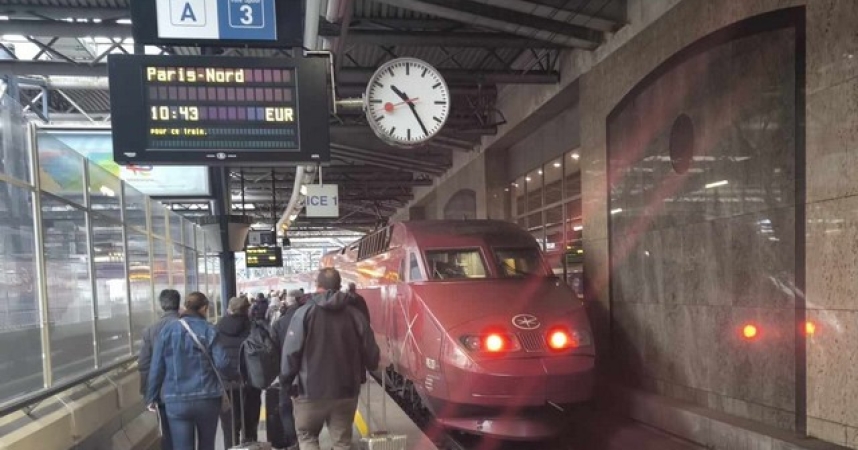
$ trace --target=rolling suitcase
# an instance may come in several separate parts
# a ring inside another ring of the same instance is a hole
[[[265,419],[266,425],[267,441],[271,443],[274,448],[287,448],[287,442],[280,409],[280,389],[269,387],[264,392],[264,398],[266,413]]]
[[[245,442],[246,438],[246,426],[244,418],[243,383],[240,386],[240,396],[242,397],[239,402],[241,410],[240,413],[242,424],[240,435],[240,443],[231,447],[229,450],[272,450],[272,446],[270,442]],[[233,402],[233,407],[237,403]]]
[[[370,431],[370,435],[361,439],[361,450],[406,450],[407,436],[402,434],[391,434],[386,430],[389,426],[387,421],[386,408],[387,399],[386,388],[386,373],[382,371],[382,418],[385,430]],[[367,402],[366,400],[367,415],[366,422],[368,426],[372,426],[370,391],[372,383],[370,379],[367,383]]]

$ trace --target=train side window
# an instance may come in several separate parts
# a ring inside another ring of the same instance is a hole
[[[416,256],[413,252],[410,256],[410,271],[409,273],[410,281],[420,281],[423,279]]]

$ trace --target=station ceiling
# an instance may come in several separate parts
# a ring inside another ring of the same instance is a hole
[[[590,52],[602,43],[606,34],[621,28],[626,22],[626,0],[341,0],[346,4],[340,19],[330,22],[320,17],[320,36],[330,39],[335,56],[338,99],[359,98],[375,68],[393,58],[410,56],[423,59],[441,70],[453,93],[452,114],[441,136],[420,148],[406,150],[389,147],[374,136],[360,110],[341,110],[330,118],[332,163],[323,169],[324,182],[340,184],[341,218],[332,220],[298,218],[291,229],[311,233],[329,229],[370,230],[414,198],[413,187],[426,186],[452,166],[454,153],[471,151],[483,136],[493,135],[506,118],[495,106],[499,89],[508,84],[556,84],[561,78],[559,63],[562,52],[574,49]],[[42,114],[44,97],[51,121],[109,121],[109,100],[104,65],[107,54],[133,51],[128,8],[131,0],[0,0],[0,53],[14,54],[14,41],[35,45],[39,52],[30,59],[0,58],[0,74],[23,77],[22,101],[36,115]],[[262,224],[280,216],[289,200],[295,174],[294,168],[232,168],[231,185],[235,212],[253,215]],[[279,56],[285,51],[232,49],[219,51],[228,56]],[[199,54],[198,47],[163,47],[146,51],[169,54]],[[184,210],[180,202],[175,202],[179,211]],[[243,186],[244,204],[240,200]]]

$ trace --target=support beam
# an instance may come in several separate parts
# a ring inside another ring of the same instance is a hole
[[[549,49],[564,48],[564,45],[502,33],[474,32],[413,31],[373,31],[355,30],[349,32],[349,42],[353,44],[380,45],[389,45],[413,47],[444,47],[517,48]]]
[[[130,24],[125,24],[105,22],[99,23],[88,23],[44,20],[12,20],[0,22],[0,28],[5,35],[21,35],[43,37],[67,37],[71,38],[90,37],[125,38],[130,38],[132,34],[132,28]]]
[[[495,86],[477,86],[477,80],[474,80],[473,85],[465,85],[449,86],[450,91],[453,96],[486,96],[494,98],[497,96],[497,90]],[[367,89],[366,84],[351,84],[343,83],[338,79],[337,91],[340,97],[345,98],[353,97],[357,98],[364,94]]]
[[[442,70],[443,75],[448,83],[452,85],[496,84],[554,84],[559,82],[559,73],[555,71],[480,71],[458,70]],[[8,75],[23,76],[41,75],[50,76],[107,77],[107,67],[105,63],[92,64],[82,63],[74,64],[62,61],[0,60],[0,73]],[[337,81],[346,84],[366,84],[374,73],[374,69],[366,68],[343,68]]]
[[[427,1],[413,0],[375,0],[375,2],[456,21],[472,26],[476,26],[519,35],[565,46],[581,48],[591,50],[596,48],[600,42],[600,36],[592,31],[546,19],[523,15],[514,11],[506,10],[468,1],[456,0],[435,0],[431,3]]]
[[[484,84],[488,85],[501,84],[554,84],[559,82],[559,73],[555,71],[477,71],[454,69],[440,70],[449,85],[467,85]],[[364,68],[343,68],[337,81],[343,84],[367,84],[376,69]],[[2,72],[2,62],[0,62],[0,72]]]
[[[65,7],[25,5],[0,5],[0,15],[8,16],[11,18],[30,18],[34,17],[41,18],[46,17],[54,19],[77,18],[93,19],[97,18],[105,20],[130,19],[130,10],[126,8],[92,7]]]
[[[605,32],[613,32],[620,28],[620,24],[613,20],[604,17],[589,15],[582,12],[571,9],[559,8],[523,0],[472,0],[475,2],[520,12],[526,14],[540,17]]]

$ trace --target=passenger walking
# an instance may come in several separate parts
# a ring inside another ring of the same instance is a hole
[[[279,393],[279,411],[285,440],[289,450],[293,450],[298,448],[298,441],[293,410],[293,404],[289,389],[280,386]],[[298,301],[303,294],[300,290],[293,290],[288,293],[285,301],[286,309],[277,320],[272,327],[272,333],[277,341],[281,349],[284,348],[284,344],[290,323],[296,312],[303,305]]]
[[[165,326],[179,318],[180,296],[179,292],[173,289],[164,289],[159,295],[159,302],[163,313],[160,319],[155,323],[143,330],[142,337],[143,342],[138,357],[138,367],[140,379],[140,394],[145,396],[147,391],[147,384],[152,358],[152,352],[157,339]],[[168,422],[166,416],[166,412],[163,402],[156,405],[162,432],[161,441],[161,450],[173,450],[171,441]]]
[[[353,304],[359,311],[363,313],[367,320],[367,322],[371,323],[370,316],[367,304],[365,300],[356,290],[356,284],[353,282],[349,282],[347,291],[352,298]]]
[[[179,319],[165,326],[155,344],[145,399],[151,410],[158,403],[164,403],[173,446],[177,450],[214,450],[219,414],[222,408],[222,398],[225,393],[223,378],[232,379],[236,377],[223,346],[219,340],[217,330],[205,320],[210,306],[205,294],[195,292],[188,295],[184,303],[185,308]]]
[[[242,377],[227,381],[227,386],[233,405],[231,410],[221,412],[221,422],[226,450],[241,442],[239,441],[242,424],[246,425],[245,438],[250,442],[255,442],[257,438],[257,430],[261,400],[260,391],[247,385]],[[242,344],[251,333],[251,322],[248,316],[250,305],[246,298],[234,297],[228,302],[228,315],[224,317],[217,323],[216,328],[219,334],[219,340],[223,346],[233,373],[243,375],[240,351]],[[245,417],[242,423],[242,411]]]
[[[317,279],[317,290],[307,304],[298,309],[290,323],[284,342],[280,382],[283,389],[289,389],[293,402],[296,429],[301,450],[319,450],[319,434],[325,424],[328,428],[335,450],[346,450],[352,447],[352,426],[362,382],[367,370],[375,370],[379,363],[379,350],[369,323],[364,315],[352,305],[349,295],[340,291],[341,281],[339,272],[331,267],[320,270]]]

